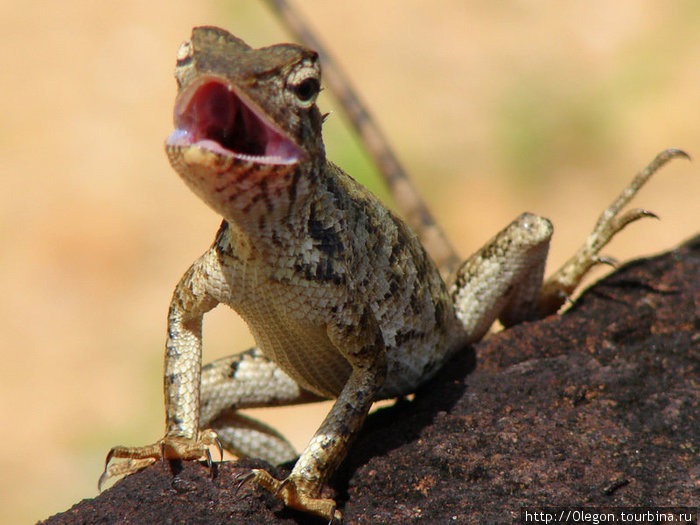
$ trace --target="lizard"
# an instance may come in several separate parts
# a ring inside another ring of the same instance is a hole
[[[621,210],[658,169],[674,157],[688,157],[682,150],[666,149],[641,171],[604,212],[578,252],[547,280],[542,278],[553,228],[549,219],[524,212],[457,268],[438,268],[419,240],[431,224],[413,223],[413,229],[343,170],[326,159],[322,136],[324,117],[315,102],[322,86],[318,53],[295,43],[253,48],[221,28],[197,27],[178,50],[175,74],[178,87],[174,110],[174,129],[164,146],[170,163],[189,188],[223,218],[211,247],[189,267],[175,288],[169,308],[164,377],[166,431],[163,438],[145,447],[116,446],[109,451],[100,482],[136,471],[158,460],[211,460],[209,446],[223,447],[237,455],[258,457],[277,464],[295,459],[297,453],[284,437],[272,428],[238,412],[243,409],[335,399],[335,403],[284,481],[261,469],[253,469],[239,481],[252,480],[278,497],[286,506],[339,522],[343,519],[334,499],[321,494],[327,482],[347,453],[374,401],[406,396],[428,381],[458,352],[483,337],[497,318],[505,327],[557,313],[592,266],[608,260],[598,253],[626,224],[654,214],[643,209]],[[247,322],[257,346],[202,367],[202,325],[204,315],[220,303],[232,307]]]

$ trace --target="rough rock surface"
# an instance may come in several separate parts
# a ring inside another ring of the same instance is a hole
[[[674,251],[653,258],[633,261],[588,290],[567,314],[511,328],[480,343],[450,363],[444,371],[411,399],[373,413],[331,486],[348,523],[517,523],[522,505],[646,506],[651,505],[700,505],[700,235]],[[275,499],[250,483],[237,490],[235,476],[263,463],[247,460],[217,465],[213,472],[200,463],[157,464],[125,479],[96,498],[86,500],[42,523],[52,524],[79,523],[117,524],[184,523],[320,523],[324,522],[283,508]],[[273,470],[280,478],[286,469]]]

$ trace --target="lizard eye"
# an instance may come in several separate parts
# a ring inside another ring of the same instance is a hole
[[[301,102],[306,103],[313,101],[320,91],[320,81],[316,78],[310,77],[291,87],[294,93]]]

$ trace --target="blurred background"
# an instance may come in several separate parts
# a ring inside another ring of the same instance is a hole
[[[6,43],[0,48],[0,290],[0,419],[5,427],[0,455],[0,523],[29,523],[66,509],[84,497],[93,497],[106,452],[115,444],[145,445],[163,434],[162,365],[166,315],[172,289],[188,265],[209,246],[220,220],[189,191],[168,166],[162,143],[171,129],[175,85],[172,74],[176,50],[195,24],[222,25],[255,47],[289,39],[261,1],[10,1],[0,1],[0,27]],[[576,2],[386,1],[357,0],[351,4],[306,0],[298,7],[352,79],[452,240],[466,257],[523,210],[550,217],[555,225],[550,271],[573,253],[607,205],[637,171],[665,147],[680,147],[700,157],[700,3],[694,0],[667,2],[633,0]],[[634,202],[658,213],[662,219],[633,225],[605,250],[622,260],[670,249],[700,230],[698,164],[678,160],[657,175]],[[383,193],[374,172],[335,110],[325,128],[329,156],[374,190]],[[206,318],[205,361],[252,346],[246,327],[230,310],[220,307]],[[258,412],[302,448],[327,410],[328,405]],[[319,99],[324,110],[334,110],[327,91]]]

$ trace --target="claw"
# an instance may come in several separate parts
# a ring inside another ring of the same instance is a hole
[[[648,210],[639,208],[635,208],[626,212],[611,222],[611,227],[612,231],[611,236],[616,234],[629,224],[643,218],[654,218],[658,220],[659,216]]]
[[[98,479],[98,485],[97,483],[98,492],[102,492],[102,488],[104,484],[108,478],[107,471],[107,467],[105,467],[105,469]]]
[[[234,482],[238,481],[237,485],[234,492],[234,497],[236,497],[239,491],[244,484],[249,481],[255,477],[255,473],[252,471],[245,473],[241,473],[237,475],[233,478]]]
[[[638,209],[638,210],[643,216],[660,220],[660,217],[655,213],[649,210],[642,209]]]
[[[286,478],[280,482],[275,491],[274,494],[275,497],[279,497],[279,495],[281,491],[289,482],[289,478]]]
[[[633,221],[643,218],[651,218],[660,219],[658,215],[651,211],[646,209],[640,208],[635,208],[624,213],[619,220],[626,224]]]
[[[156,462],[155,458],[143,458],[141,459],[129,459],[128,461],[121,463],[112,465],[106,464],[103,472],[98,480],[98,491],[102,491],[105,483],[112,478],[115,478],[119,476],[132,474]]]
[[[215,431],[209,429],[204,431],[200,435],[200,442],[205,445],[210,446],[216,446],[219,452],[220,456],[220,461],[223,461],[223,447],[219,438]],[[210,470],[213,464],[212,457],[210,450],[207,448],[205,453],[207,465]]]
[[[220,455],[220,462],[224,461],[223,460],[223,447],[221,442],[218,436],[216,436],[215,439],[215,443]]]
[[[102,487],[107,479],[109,478],[108,471],[109,464],[113,456],[114,452],[114,448],[111,448],[106,457],[103,471],[98,480],[97,489],[98,487],[98,492],[102,492]]]
[[[106,472],[106,470],[114,454],[115,448],[111,448],[106,457],[105,462],[104,468]]]
[[[674,158],[684,158],[690,161],[692,160],[691,156],[686,152],[680,149],[674,148],[670,148],[658,154],[654,161],[655,162],[659,161],[659,168],[664,164],[670,160]]]
[[[330,515],[329,520],[327,523],[327,525],[333,525],[333,523],[334,523],[337,510],[337,505],[333,505]]]
[[[613,268],[617,268],[619,264],[619,262],[614,258],[607,256],[602,256],[598,255],[600,256],[595,256],[593,259],[594,263],[599,264],[603,264],[611,266]]]
[[[110,465],[111,460],[115,457],[122,455],[126,456],[125,452],[127,451],[127,447],[117,446],[110,449],[105,460],[104,469],[98,480],[98,491],[101,492],[105,482],[111,478],[118,476],[125,473],[130,473],[140,469],[134,467],[135,464],[140,464],[131,460],[125,463],[118,465]]]
[[[217,445],[223,458],[223,448],[215,432],[211,430],[204,430],[198,440],[180,436],[167,436],[155,443],[144,447],[128,447],[120,446],[114,447],[108,452],[105,462],[105,468],[98,481],[98,489],[101,489],[107,479],[119,476],[132,474],[158,461],[178,459],[185,460],[197,460],[205,457],[209,467],[212,468],[212,459],[208,446]],[[110,466],[111,461],[116,458],[128,460]]]

